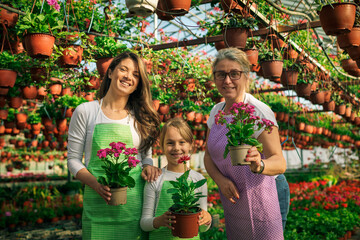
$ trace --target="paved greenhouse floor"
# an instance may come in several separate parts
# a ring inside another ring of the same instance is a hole
[[[5,230],[0,231],[0,240],[23,240],[27,239],[36,240],[80,240],[82,239],[82,234],[81,225],[79,220],[67,220],[65,221],[60,221],[55,224],[44,224],[40,226],[36,229],[34,229],[35,227],[31,227],[17,228],[14,232],[9,232]],[[353,240],[360,240],[360,228],[357,228],[355,235],[348,239]]]

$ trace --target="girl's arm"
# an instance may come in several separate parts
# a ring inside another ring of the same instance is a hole
[[[156,182],[150,183],[146,182],[145,185],[144,189],[143,204],[142,217],[141,215],[140,225],[143,231],[152,231],[155,229],[153,223],[155,218],[154,216],[155,212],[155,208],[157,204],[156,201],[156,188],[155,183],[159,182],[157,180]]]

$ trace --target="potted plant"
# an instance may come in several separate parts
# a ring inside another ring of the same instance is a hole
[[[254,115],[254,106],[250,105],[246,103],[241,102],[239,103],[235,103],[231,106],[230,111],[231,116],[232,114],[232,121],[228,122],[225,116],[225,112],[221,110],[219,112],[215,117],[215,123],[223,125],[225,124],[228,131],[226,134],[228,141],[223,156],[225,160],[230,150],[231,161],[233,166],[244,165],[250,165],[250,162],[246,162],[245,160],[248,149],[253,146],[257,147],[258,151],[262,153],[262,144],[256,139],[252,137],[256,129],[259,129],[263,127],[270,133],[274,123],[269,120],[265,119],[260,119],[258,116]]]
[[[244,51],[247,55],[249,61],[252,66],[252,71],[254,66],[258,65],[258,59],[260,44],[258,39],[251,37],[252,38],[248,38],[246,44]]]
[[[313,83],[316,76],[316,73],[314,72],[303,71],[299,73],[296,86],[295,89],[296,92],[299,97],[309,97],[311,93],[311,87]]]
[[[224,26],[223,33],[225,44],[228,47],[234,47],[244,49],[246,45],[246,42],[250,29],[257,25],[257,20],[253,17],[245,17],[241,15],[230,15],[225,21]]]
[[[281,52],[277,48],[273,48],[271,47],[269,42],[267,41],[262,46],[259,50],[259,61],[263,72],[263,76],[272,80],[276,79],[275,80],[280,78],[282,74],[283,66],[282,56]]]
[[[126,194],[127,188],[131,188],[135,186],[135,181],[129,174],[132,168],[136,167],[140,161],[137,159],[135,157],[138,152],[136,148],[126,148],[126,144],[121,142],[113,142],[108,145],[112,148],[107,148],[98,150],[97,155],[103,163],[102,167],[106,173],[102,176],[98,177],[98,181],[99,183],[110,187],[111,197],[109,204],[112,205],[126,204]]]
[[[29,8],[25,15],[25,16],[20,18],[16,26],[17,31],[19,36],[25,32],[26,34],[24,37],[25,48],[29,56],[36,58],[45,58],[49,57],[52,53],[55,40],[55,36],[63,27],[64,21],[62,21],[62,17],[59,11],[61,6],[55,1],[51,1],[41,5],[41,2],[36,2],[35,7],[31,13]]]
[[[17,73],[21,71],[21,70],[24,65],[24,60],[23,55],[13,54],[7,51],[3,51],[1,52],[0,53],[0,87],[6,88],[10,88],[14,87],[16,81]]]
[[[200,192],[195,193],[196,189],[202,186],[206,183],[206,179],[204,179],[194,182],[188,179],[190,170],[186,170],[186,161],[191,159],[189,156],[183,156],[177,161],[182,164],[183,162],[185,171],[176,181],[170,181],[170,184],[174,187],[167,190],[167,193],[172,194],[172,199],[174,204],[168,209],[176,218],[176,223],[173,224],[172,235],[177,237],[184,238],[190,238],[194,237],[198,235],[198,230],[199,226],[198,221],[198,216],[201,210],[199,206],[198,202],[201,197],[206,197]]]
[[[282,85],[285,86],[296,86],[299,72],[302,72],[303,68],[302,65],[295,61],[291,60],[284,60],[284,66],[280,81],[281,81]]]

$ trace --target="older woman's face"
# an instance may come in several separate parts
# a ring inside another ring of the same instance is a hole
[[[219,61],[214,70],[214,78],[215,84],[218,90],[225,99],[234,100],[240,97],[241,94],[245,93],[246,88],[248,79],[247,74],[240,72],[243,70],[240,64],[231,60],[226,59]],[[225,74],[225,78],[223,78]]]

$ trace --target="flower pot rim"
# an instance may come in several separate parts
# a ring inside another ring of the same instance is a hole
[[[320,12],[325,8],[333,8],[333,6],[346,5],[354,5],[356,8],[356,4],[351,2],[343,2],[341,3],[333,3],[325,5],[321,8]]]
[[[23,37],[25,37],[29,35],[34,35],[38,34],[47,35],[51,36],[55,38],[55,36],[54,35],[50,33],[45,33],[38,32],[34,33],[28,33]]]
[[[191,215],[200,213],[202,210],[200,207],[196,207],[197,211],[196,212],[182,213],[174,212],[174,208],[170,207],[168,210],[173,214],[182,215]]]

